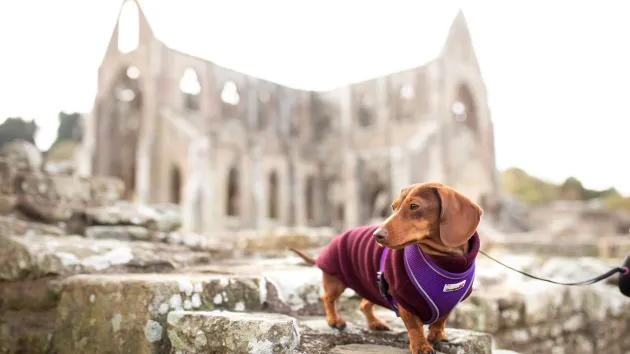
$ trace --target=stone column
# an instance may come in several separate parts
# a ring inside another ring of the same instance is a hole
[[[391,188],[390,192],[392,197],[398,196],[402,188],[403,188],[411,184],[411,165],[409,149],[404,146],[402,147],[392,147],[390,150],[390,174]]]
[[[205,211],[201,209],[203,205],[203,199],[207,200],[207,196],[203,196],[205,189],[202,185],[207,182],[209,175],[206,164],[206,160],[209,150],[209,139],[204,137],[193,140],[189,145],[187,160],[187,164],[182,205],[183,229],[194,231],[201,231]],[[199,203],[200,197],[202,203]]]
[[[389,110],[389,99],[388,90],[389,88],[388,77],[382,77],[377,79],[376,100],[376,124],[381,127],[386,126],[390,119]]]
[[[153,149],[155,140],[156,129],[155,125],[159,107],[159,102],[158,97],[160,93],[158,89],[158,79],[161,72],[161,61],[162,51],[160,46],[153,42],[151,42],[150,50],[151,54],[146,65],[147,70],[142,75],[141,79],[143,84],[142,99],[142,108],[141,127],[138,139],[138,149],[136,153],[136,201],[140,203],[146,203],[153,199],[151,195],[151,180]]]
[[[345,201],[344,208],[344,228],[349,228],[359,226],[359,209],[358,199],[359,195],[357,169],[357,154],[351,151],[346,151],[344,158],[343,177],[344,201]]]
[[[295,206],[295,222],[296,226],[307,226],[306,213],[306,179],[308,176],[304,170],[303,162],[298,160],[294,165],[295,169],[295,184],[294,188]]]
[[[203,198],[202,203],[202,212],[203,226],[202,228],[204,232],[213,232],[218,231],[219,227],[218,219],[220,220],[218,213],[220,209],[216,207],[217,199],[217,185],[218,179],[216,173],[216,154],[214,136],[205,138],[207,148],[201,157],[199,162],[201,167],[202,176],[202,180],[200,181],[202,194]]]
[[[261,161],[261,148],[257,144],[253,149],[253,153],[252,180],[253,178],[252,189],[255,203],[255,228],[261,228],[266,226],[265,219],[266,221],[266,188]]]
[[[100,99],[97,98],[92,112],[83,116],[83,121],[84,131],[85,131],[78,155],[76,158],[77,169],[76,174],[79,176],[86,177],[92,175],[94,166],[92,166],[93,159],[92,157],[95,152],[97,135],[96,122],[95,121],[101,106]]]

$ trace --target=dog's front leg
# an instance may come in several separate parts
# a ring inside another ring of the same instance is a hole
[[[430,325],[429,326],[429,332],[427,338],[429,342],[437,343],[438,342],[447,342],[448,340],[445,330],[446,325],[446,321],[450,314],[450,312]]]
[[[407,329],[410,343],[410,350],[412,354],[435,354],[434,348],[430,345],[425,335],[422,321],[416,316],[406,311],[402,306],[398,305],[399,314]]]

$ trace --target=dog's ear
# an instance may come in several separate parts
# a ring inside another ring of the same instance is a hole
[[[440,218],[440,237],[443,244],[448,247],[457,247],[466,243],[475,232],[480,221],[483,211],[478,205],[468,198],[452,188],[445,186],[435,188],[441,200],[442,208]]]

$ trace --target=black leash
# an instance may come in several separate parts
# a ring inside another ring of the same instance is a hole
[[[551,283],[555,284],[568,286],[585,285],[590,285],[596,283],[609,277],[617,273],[622,273],[623,276],[628,275],[629,271],[628,266],[616,267],[605,273],[591,279],[583,281],[572,283],[564,283],[538,277],[532,275],[516,269],[505,264],[490,256],[483,251],[479,250],[479,254],[480,253],[497,263],[509,269],[526,276],[534,279]]]

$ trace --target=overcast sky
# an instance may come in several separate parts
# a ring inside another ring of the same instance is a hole
[[[488,90],[495,130],[498,168],[518,166],[535,175],[557,182],[571,175],[581,179],[588,188],[604,188],[612,185],[630,194],[630,167],[628,151],[630,60],[630,2],[608,0],[586,1],[482,1],[468,0],[461,6],[468,22]],[[390,0],[386,1],[330,0],[241,0],[221,1],[199,0],[151,0],[146,10],[164,37],[186,39],[185,47],[203,51],[222,64],[286,84],[308,88],[332,86],[423,62],[441,33],[434,25],[461,5],[456,1]],[[90,111],[95,92],[96,73],[114,24],[120,3],[114,0],[23,0],[0,2],[0,47],[3,55],[0,66],[0,121],[11,115],[34,118],[42,128],[37,144],[46,149],[55,138],[58,111]],[[197,29],[197,35],[187,35]]]

